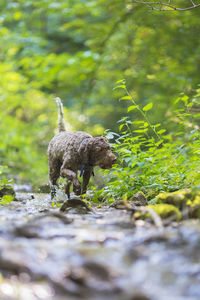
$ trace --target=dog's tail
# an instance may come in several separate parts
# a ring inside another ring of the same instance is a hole
[[[63,105],[61,99],[58,97],[55,98],[55,99],[58,109],[58,126],[59,132],[66,131],[65,126],[64,116]]]

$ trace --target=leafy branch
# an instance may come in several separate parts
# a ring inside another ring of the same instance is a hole
[[[153,106],[152,102],[149,103],[141,109],[140,107],[133,98],[128,90],[126,86],[126,80],[124,79],[116,82],[118,85],[113,89],[116,89],[121,88],[125,90],[126,94],[126,96],[121,97],[120,100],[128,100],[134,104],[128,107],[128,112],[135,109],[138,110],[145,120],[158,139],[158,140],[162,140],[158,133],[157,132],[154,125],[151,124],[147,115],[147,111],[149,111]]]
[[[191,6],[180,8],[181,7],[177,7],[172,4],[171,5],[171,0],[167,1],[169,2],[167,3],[160,1],[148,1],[132,0],[133,3],[143,4],[149,6],[152,10],[161,11],[185,11],[195,9],[199,7],[200,7],[200,4],[196,4],[193,0],[190,0],[191,4]]]

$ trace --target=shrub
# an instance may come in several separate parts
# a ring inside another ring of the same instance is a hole
[[[200,151],[199,130],[195,120],[200,117],[200,114],[194,114],[192,108],[198,105],[198,101],[200,94],[200,88],[191,99],[187,96],[183,94],[174,102],[174,111],[169,110],[169,122],[176,122],[177,132],[170,134],[159,124],[151,124],[148,114],[153,108],[153,103],[150,102],[142,108],[137,104],[127,89],[125,79],[117,82],[116,89],[123,89],[125,95],[119,99],[127,102],[127,113],[139,112],[140,120],[132,120],[132,118],[127,116],[119,121],[119,134],[107,131],[107,138],[111,139],[115,137],[115,141],[112,146],[119,160],[112,170],[107,170],[103,173],[107,179],[107,183],[105,187],[94,196],[94,200],[101,198],[105,199],[109,202],[123,198],[130,199],[132,195],[139,191],[145,193],[148,199],[152,199],[161,191],[175,191],[181,188],[196,185],[200,178],[199,155]]]
[[[11,202],[15,197],[15,193],[13,188],[12,187],[11,182],[12,184],[12,179],[7,179],[6,170],[8,169],[5,167],[0,166],[0,173],[1,177],[0,182],[0,205],[5,205]]]

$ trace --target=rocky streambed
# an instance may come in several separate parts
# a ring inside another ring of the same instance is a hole
[[[90,299],[157,300],[200,300],[200,220],[187,220],[180,223],[172,222],[162,230],[149,222],[141,220],[134,221],[129,211],[106,207],[98,208],[93,206],[91,210],[70,207],[63,213],[57,208],[51,206],[49,195],[43,194],[17,193],[16,200],[5,206],[0,206],[0,300],[13,300],[17,299],[32,300],[42,299],[46,300],[83,299]]]

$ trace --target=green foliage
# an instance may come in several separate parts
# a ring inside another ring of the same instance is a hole
[[[11,184],[13,182],[12,179],[7,179],[7,168],[2,166],[0,166],[0,176],[1,174],[0,183],[0,205],[5,205],[13,201],[14,197],[14,192],[12,187]],[[4,189],[4,191],[6,190],[5,194],[1,194],[1,193]]]
[[[14,197],[15,196],[9,195],[5,195],[1,198],[0,199],[0,205],[6,205],[13,201]]]
[[[168,132],[176,131],[178,124],[169,118],[174,99],[178,97],[180,91],[184,91],[184,95],[190,99],[193,94],[193,88],[199,83],[199,68],[198,64],[200,47],[198,35],[200,30],[199,15],[198,9],[181,13],[173,12],[160,13],[150,11],[144,6],[121,0],[90,0],[86,1],[72,0],[67,1],[63,0],[27,1],[1,0],[0,5],[1,14],[0,19],[0,103],[1,107],[0,118],[0,163],[9,166],[9,170],[17,179],[38,184],[47,182],[47,165],[46,150],[49,140],[53,136],[56,122],[56,107],[52,100],[55,95],[61,97],[67,109],[65,115],[72,128],[80,130],[85,130],[95,135],[103,134],[104,128],[109,128],[113,131],[117,130],[117,120],[122,119],[126,112],[126,102],[129,98],[127,94],[118,102],[114,104],[114,98],[120,96],[120,88],[116,89],[111,94],[111,87],[118,78],[125,77],[128,83],[128,89],[137,103],[129,106],[129,113],[134,113],[135,122],[140,121],[141,111],[148,117],[150,122],[145,119],[134,128],[142,144],[140,133],[146,135],[153,131],[155,127],[150,128],[151,123],[155,124],[162,123]],[[123,133],[128,126],[134,127],[126,121],[120,123],[120,129]],[[163,129],[156,128],[156,132],[162,139]],[[121,158],[124,162],[130,158],[121,153]],[[162,143],[154,133],[152,138],[158,143]],[[177,107],[182,102],[187,100],[179,100]],[[118,144],[126,141],[121,138]],[[132,147],[128,147],[127,151],[132,151]],[[171,151],[177,153],[175,147]],[[137,105],[141,108],[139,112]]]
[[[52,112],[55,107],[52,99],[47,99],[43,98],[43,95],[27,87],[27,91],[22,95],[16,92],[12,99],[11,94],[3,96],[4,99],[0,99],[2,109],[0,113],[1,124],[0,131],[1,140],[0,147],[0,154],[1,158],[0,163],[8,166],[12,174],[16,176],[16,178],[27,180],[28,179],[35,183],[42,183],[48,173],[46,156],[47,140],[45,139],[50,139],[53,129],[51,117],[52,117]],[[45,110],[48,114],[49,118],[44,114]],[[57,116],[54,113],[55,121]]]
[[[0,188],[2,188],[4,186],[9,185],[11,184],[13,180],[11,179],[9,179],[7,178],[8,168],[4,166],[0,166]]]
[[[200,27],[198,10],[190,11],[183,13],[159,13],[148,11],[147,7],[120,0],[107,0],[69,1],[61,0],[57,2],[52,0],[44,1],[29,1],[21,0],[17,2],[10,0],[3,0],[0,5],[1,11],[0,27],[1,59],[16,72],[23,77],[25,81],[47,95],[53,93],[62,98],[67,106],[76,111],[83,113],[90,125],[100,124],[96,129],[96,133],[101,133],[104,127],[114,129],[116,121],[123,116],[125,109],[123,103],[119,103],[113,112],[113,98],[109,92],[113,82],[122,76],[126,77],[131,93],[134,93],[134,98],[145,107],[150,98],[154,105],[159,104],[159,110],[153,110],[152,119],[162,120],[165,113],[174,98],[183,89],[189,93],[199,80],[198,63],[199,48],[198,35]],[[86,122],[80,122],[83,128],[90,128]]]
[[[118,163],[113,169],[112,173],[106,171],[108,178],[108,182],[101,192],[98,192],[98,197],[108,198],[109,202],[123,197],[130,198],[136,192],[141,191],[146,194],[147,198],[151,199],[160,191],[174,191],[184,187],[198,184],[200,178],[199,157],[199,129],[195,119],[200,117],[190,109],[198,106],[199,88],[191,99],[183,95],[175,101],[175,106],[181,102],[184,103],[169,116],[172,121],[176,122],[177,131],[173,134],[161,128],[161,124],[154,124],[150,123],[148,115],[150,109],[152,109],[152,103],[147,104],[144,108],[141,108],[132,97],[127,89],[125,80],[119,82],[117,88],[123,89],[126,94],[119,100],[126,100],[128,105],[127,113],[131,112],[132,117],[124,117],[120,122],[119,128],[120,134],[112,146],[118,157]],[[140,112],[141,119],[137,121],[134,120],[134,111]],[[129,108],[134,106],[135,110]]]

